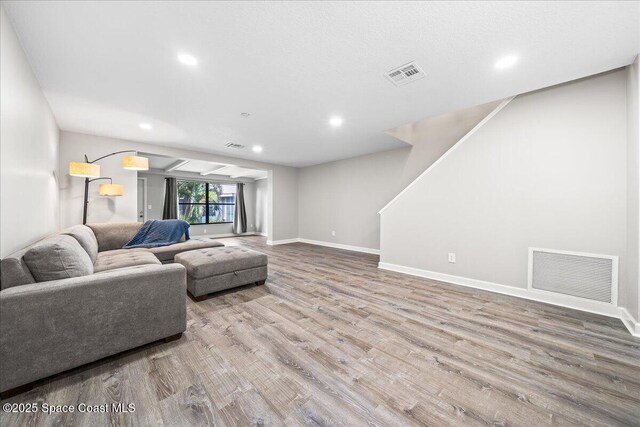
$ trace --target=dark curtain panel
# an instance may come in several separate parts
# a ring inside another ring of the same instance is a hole
[[[178,219],[177,183],[176,178],[169,178],[168,176],[165,180],[165,195],[163,209],[163,219]]]
[[[235,212],[233,226],[233,233],[238,234],[247,232],[247,227],[246,214],[243,190],[244,184],[240,183],[237,183],[236,197],[235,206]]]

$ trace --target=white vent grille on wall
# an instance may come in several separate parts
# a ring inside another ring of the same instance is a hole
[[[579,253],[547,249],[529,248],[529,289],[551,292],[612,304],[617,302],[618,257],[614,256]]]
[[[389,80],[397,86],[400,86],[420,79],[425,77],[426,75],[422,69],[414,62],[409,63],[401,66],[387,72],[385,75]]]

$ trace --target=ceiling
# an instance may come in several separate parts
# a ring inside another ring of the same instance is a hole
[[[200,160],[180,159],[155,155],[146,153],[139,153],[149,159],[149,168],[158,172],[178,174],[183,173],[189,173],[198,174],[202,177],[226,177],[234,179],[240,178],[245,179],[253,179],[255,180],[267,178],[268,174],[266,170],[251,169],[228,164],[221,164]]]
[[[640,50],[640,2],[154,2],[21,2],[2,2],[12,22],[61,129],[179,147],[292,166],[306,166],[407,145],[384,131],[408,123],[627,65]],[[383,77],[385,72],[413,60],[426,72],[426,77],[398,88]],[[520,61],[511,69],[497,70],[493,65],[505,55],[517,55]],[[192,54],[200,63],[193,68],[176,61],[180,53]],[[345,122],[335,129],[328,122],[336,114]],[[236,151],[223,147],[228,141],[247,146]],[[138,128],[140,121],[153,125],[151,131]],[[251,146],[262,145],[263,153],[253,153]]]

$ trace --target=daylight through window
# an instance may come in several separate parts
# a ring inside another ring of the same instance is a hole
[[[183,180],[177,180],[178,206],[178,218],[186,221],[190,224],[209,224],[232,223],[234,218],[235,208],[236,185],[229,183],[219,183]]]

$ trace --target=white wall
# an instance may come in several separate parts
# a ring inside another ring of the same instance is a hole
[[[486,116],[498,106],[498,101],[400,126],[386,132],[413,145],[409,147],[303,168],[299,172],[299,238],[366,249],[371,252],[378,251],[380,238],[380,224],[378,211]]]
[[[58,148],[59,131],[46,99],[42,92],[4,10],[0,6],[0,112],[0,163],[0,257],[5,256],[57,230],[59,225],[59,204],[57,184]]]
[[[631,315],[635,317],[637,323],[640,319],[640,280],[639,276],[640,254],[639,248],[640,232],[640,210],[639,206],[640,190],[640,111],[639,107],[640,89],[640,72],[639,57],[636,57],[635,62],[627,68],[627,193],[628,197],[627,216],[628,237],[627,246],[628,267],[627,272],[628,282],[620,290],[620,305],[628,310]]]
[[[66,227],[82,223],[82,204],[84,192],[84,178],[72,177],[68,174],[68,164],[72,161],[82,161],[85,154],[92,160],[112,152],[135,148],[127,141],[109,138],[63,131],[60,137],[60,176],[61,226]],[[122,169],[122,158],[125,154],[108,157],[100,161],[101,177],[111,177],[114,183],[124,185],[124,195],[116,197],[106,197],[98,195],[98,188],[100,183],[105,183],[109,181],[97,181],[90,184],[89,190],[87,223],[114,222],[128,222],[137,221],[137,172]]]
[[[384,211],[381,216],[381,262],[526,289],[527,279],[527,248],[531,246],[620,256],[620,284],[625,285],[627,264],[626,251],[626,76],[624,70],[610,73],[519,96],[458,147]],[[457,253],[457,264],[447,263],[448,252]]]
[[[255,231],[266,236],[267,232],[267,227],[269,211],[268,210],[268,179],[263,179],[255,181]]]
[[[425,119],[398,127],[386,132],[408,142],[412,145],[401,173],[402,179],[401,184],[403,188],[419,176],[424,170],[438,159],[450,148],[500,105],[501,100],[496,101]]]
[[[268,221],[270,225],[267,230],[269,240],[283,240],[297,237],[298,215],[297,168],[295,168],[182,149],[144,143],[63,131],[60,137],[60,182],[61,221],[63,227],[81,223],[83,179],[68,177],[68,162],[80,160],[85,153],[94,158],[114,151],[130,149],[162,156],[233,164],[247,168],[267,170],[269,174],[268,187]],[[115,156],[100,162],[103,176],[110,176],[117,182],[124,185],[125,196],[116,198],[100,198],[97,194],[97,182],[92,185],[90,199],[98,200],[90,204],[88,222],[106,222],[135,221],[137,217],[137,193],[136,172],[122,170],[120,156]]]

